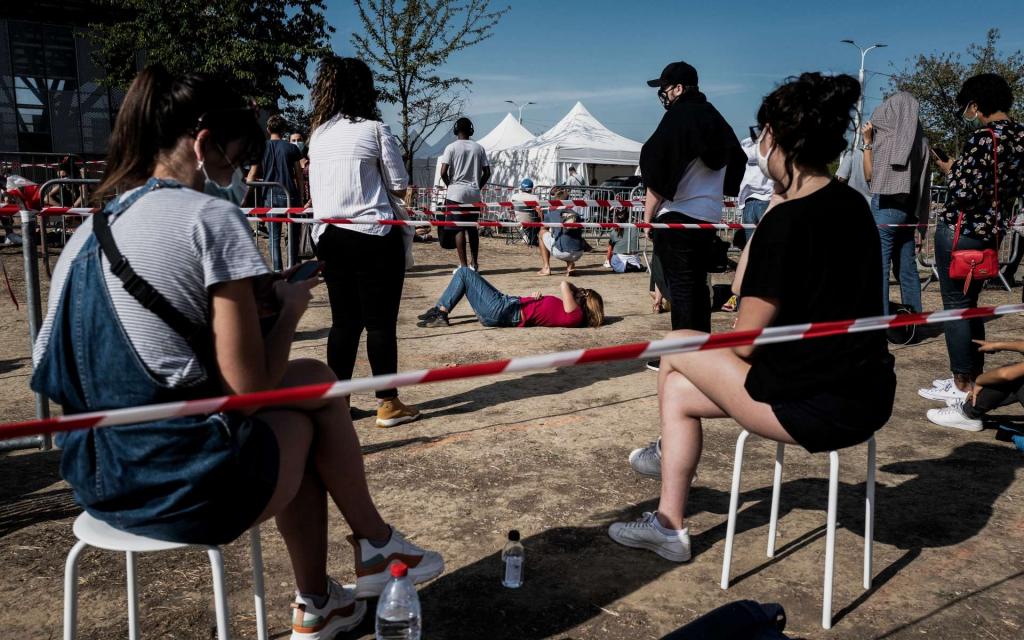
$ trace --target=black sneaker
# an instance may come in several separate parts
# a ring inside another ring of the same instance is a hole
[[[439,313],[439,309],[436,307],[432,307],[424,313],[417,316],[417,320],[427,320]]]
[[[645,366],[649,370],[656,372],[660,371],[660,359],[655,359],[653,360],[647,361]]]
[[[417,323],[417,326],[423,328],[442,327],[446,327],[450,326],[447,313],[436,309],[436,313],[429,317]]]

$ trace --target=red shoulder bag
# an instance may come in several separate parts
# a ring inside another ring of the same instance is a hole
[[[999,272],[998,248],[1000,239],[997,231],[995,246],[979,250],[973,249],[957,250],[964,214],[961,210],[958,216],[952,247],[949,277],[955,280],[964,280],[964,290],[965,295],[974,280],[986,280],[996,277]],[[993,141],[994,167],[994,175],[995,187],[993,197],[993,207],[999,213],[998,150],[998,139],[992,129],[987,130]]]

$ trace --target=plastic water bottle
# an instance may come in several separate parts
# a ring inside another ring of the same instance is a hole
[[[376,612],[375,640],[421,640],[421,607],[416,589],[407,576],[408,568],[404,563],[397,562],[391,566],[392,578],[381,593]]]
[[[507,588],[514,589],[519,588],[522,584],[523,580],[524,558],[525,560],[524,548],[520,541],[520,534],[518,530],[511,530],[508,535],[508,541],[502,551],[501,557],[504,564],[504,576],[502,582],[503,586]]]

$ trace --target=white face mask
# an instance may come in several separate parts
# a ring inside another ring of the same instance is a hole
[[[203,174],[205,179],[203,191],[207,194],[231,202],[237,206],[240,206],[244,199],[247,189],[241,170],[228,161],[234,169],[228,185],[221,185],[212,179],[209,175],[205,167],[205,160],[200,160],[197,167]],[[218,150],[227,159],[226,153],[217,145]]]
[[[769,171],[769,160],[775,149],[774,144],[769,150],[767,154],[762,154],[761,149],[761,143],[767,133],[767,129],[762,132],[757,141],[755,151],[757,158],[757,164],[764,175],[770,179],[774,179]]]

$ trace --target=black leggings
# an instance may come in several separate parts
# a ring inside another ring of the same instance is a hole
[[[404,244],[401,230],[394,226],[384,237],[328,226],[319,239],[316,249],[318,258],[325,263],[323,272],[328,291],[333,321],[327,343],[327,362],[339,380],[351,379],[362,331],[367,330],[367,351],[373,375],[397,373],[397,343],[396,328],[405,274]],[[396,388],[376,391],[376,398],[391,398],[397,395]]]
[[[1024,378],[1011,381],[985,386],[979,392],[977,398],[973,406],[969,400],[963,404],[964,412],[969,418],[978,419],[994,409],[1018,402],[1024,405]]]

